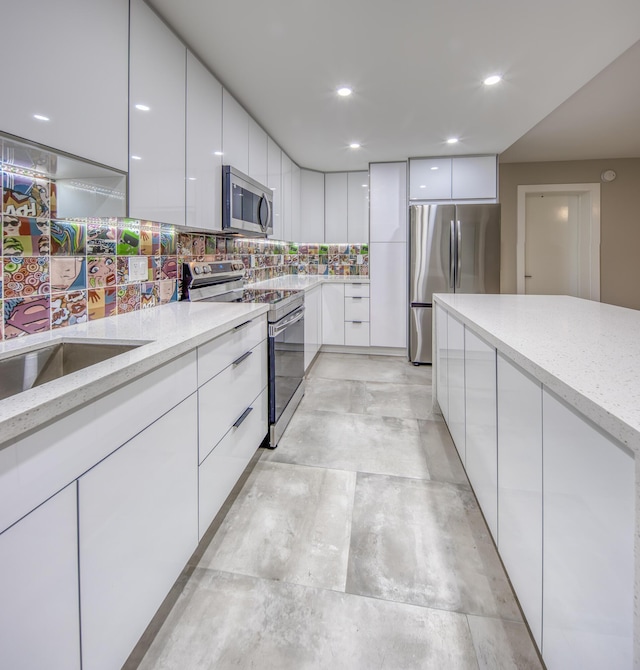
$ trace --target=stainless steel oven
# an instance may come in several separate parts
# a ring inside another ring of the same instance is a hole
[[[269,305],[268,318],[268,362],[269,434],[264,446],[276,447],[304,393],[304,293],[300,291],[262,288],[244,284],[244,267],[241,261],[210,262],[206,261],[191,261],[183,265],[183,299],[193,301],[216,302],[261,302]]]
[[[269,324],[269,404],[270,426],[270,446],[275,449],[281,437],[304,393],[304,305],[301,305],[275,322]]]

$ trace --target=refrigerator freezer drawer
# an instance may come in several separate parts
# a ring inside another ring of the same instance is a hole
[[[432,364],[432,307],[411,307],[410,312],[409,337],[409,357],[411,362]]]

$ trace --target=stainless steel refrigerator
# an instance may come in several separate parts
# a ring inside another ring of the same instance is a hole
[[[416,364],[432,362],[432,305],[434,293],[500,293],[500,204],[429,204],[410,206],[410,287],[409,359]]]

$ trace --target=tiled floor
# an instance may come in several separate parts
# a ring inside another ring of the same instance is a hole
[[[431,368],[412,366],[401,358],[321,353],[311,371],[304,397],[276,451],[264,451],[138,667],[145,670],[256,668],[268,670],[404,668],[497,670],[542,668],[445,425],[431,410]]]

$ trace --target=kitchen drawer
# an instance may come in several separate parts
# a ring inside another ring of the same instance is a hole
[[[219,373],[237,359],[267,337],[267,324],[265,314],[251,319],[198,348],[198,386],[202,385]]]
[[[369,321],[369,298],[363,297],[362,298],[356,297],[345,297],[345,322],[354,321]]]
[[[359,322],[355,321],[356,322],[345,322],[345,345],[350,346],[369,346],[369,321],[363,321]]]
[[[241,415],[251,402],[267,386],[267,342],[265,339],[248,352],[248,356],[237,363],[232,363],[219,374],[198,389],[199,425],[199,463],[201,463]]]
[[[253,408],[241,425],[230,428],[223,438],[200,465],[199,470],[199,538],[201,538],[218,512],[268,431],[268,419],[267,388],[247,406]]]
[[[350,284],[345,284],[345,296],[348,297],[360,296],[361,297],[369,297],[369,284],[361,283],[352,283]]]

